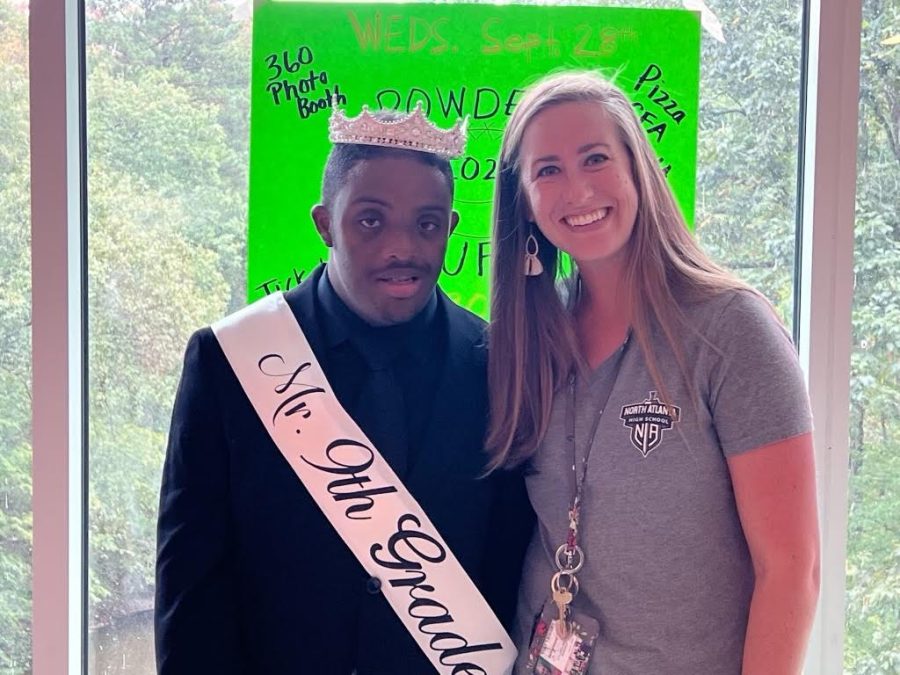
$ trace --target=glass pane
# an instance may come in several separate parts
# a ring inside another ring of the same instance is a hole
[[[857,675],[900,673],[900,468],[900,245],[900,147],[898,143],[898,114],[900,103],[900,4],[890,0],[864,0],[861,44],[860,105],[855,241],[855,290],[853,312],[853,350],[851,359],[850,474],[845,671]]]
[[[250,30],[249,3],[230,0],[86,0],[87,27],[89,187],[90,557],[90,669],[92,673],[152,673],[152,613],[155,524],[160,471],[181,354],[190,331],[243,305]],[[726,41],[704,34],[696,228],[703,245],[715,258],[767,293],[790,324],[792,304],[802,0],[707,0]],[[630,0],[629,5],[651,7],[683,7],[681,0]]]
[[[31,447],[31,309],[29,81],[28,74],[28,1],[0,0],[0,673],[26,673],[31,671],[31,624],[32,620],[31,585],[32,516]]]
[[[797,185],[803,1],[799,0],[723,0],[707,2],[721,25],[725,43],[705,32],[702,61],[696,232],[702,245],[717,261],[763,292],[772,302],[790,330],[793,326]]]
[[[171,408],[188,334],[244,303],[244,258],[250,34],[249,15],[237,11],[237,3],[213,0],[143,2],[139,0],[87,0],[87,26],[89,350],[90,467],[89,486],[89,605],[90,673],[154,673],[152,626],[156,517],[160,478]]]

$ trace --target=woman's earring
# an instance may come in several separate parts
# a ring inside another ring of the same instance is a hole
[[[543,266],[538,257],[539,249],[539,244],[532,231],[526,239],[526,248],[524,264],[524,274],[529,277],[538,276],[543,273]]]

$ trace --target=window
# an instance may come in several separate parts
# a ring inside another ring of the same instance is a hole
[[[219,0],[140,2],[136,0],[86,0],[88,170],[89,400],[89,660],[91,673],[152,672],[152,617],[155,526],[160,471],[181,353],[191,331],[242,305],[245,297],[245,225],[250,36],[249,5]],[[763,0],[722,0],[711,5],[725,41],[706,31],[703,40],[696,228],[703,243],[714,257],[766,292],[790,324],[793,304],[797,144],[800,91],[801,1],[770,3]],[[630,4],[649,7],[682,7],[677,0],[647,0]]]
[[[233,0],[84,0],[87,26],[89,355],[89,671],[95,673],[153,673],[151,628],[155,523],[160,468],[181,353],[190,331],[244,304],[244,282],[250,3]],[[887,497],[896,492],[897,401],[896,330],[897,263],[896,7],[886,0],[865,0],[857,245],[857,289],[854,323],[850,548],[848,559],[847,670],[856,673],[894,672],[899,667],[896,644],[898,595],[897,508]],[[699,239],[715,258],[767,293],[789,324],[792,320],[803,36],[801,0],[709,0],[703,47],[696,225]],[[0,394],[4,401],[0,469],[0,673],[31,670],[30,643],[30,336],[27,119],[27,0],[0,0],[0,322]],[[699,0],[630,0],[628,4],[652,7],[700,6]],[[831,13],[839,3],[822,1]],[[713,37],[718,23],[724,42]]]
[[[715,260],[764,293],[774,305],[790,330],[793,326],[795,296],[798,183],[797,178],[800,121],[802,26],[803,1],[798,0],[778,2],[723,0],[705,3],[712,9],[703,26],[711,25],[715,17],[721,25],[723,41],[716,39],[711,31],[705,29],[701,63],[701,101],[698,158],[696,234],[702,246]]]
[[[29,110],[28,44],[27,39],[28,3],[14,0],[0,0],[0,673],[23,673],[31,669],[31,550],[32,546],[31,419],[31,296]]]
[[[895,2],[865,0],[863,4],[855,241],[855,290],[853,312],[853,350],[851,360],[850,468],[845,671],[854,675],[897,672],[900,668],[900,540],[900,340],[900,148],[898,144],[897,112],[900,101],[897,84],[900,79],[900,9]]]
[[[213,0],[151,3],[127,0],[87,0],[86,7],[88,170],[89,399],[89,670],[93,673],[154,673],[152,627],[156,518],[160,477],[173,398],[181,368],[181,357],[191,331],[242,305],[246,296],[244,270],[250,17],[238,11],[236,3]]]

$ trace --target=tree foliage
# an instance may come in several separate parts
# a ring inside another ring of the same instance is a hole
[[[0,673],[22,672],[30,665],[31,571],[32,517],[31,512],[31,420],[30,381],[31,377],[30,292],[30,178],[29,149],[26,19],[23,13],[0,1]]]
[[[88,3],[89,23],[88,43],[89,263],[90,486],[91,624],[96,627],[152,606],[155,525],[160,473],[174,390],[181,367],[181,358],[189,333],[243,303],[247,149],[246,122],[249,88],[249,26],[233,22],[230,5],[217,1],[101,1]]]
[[[900,489],[900,282],[900,47],[900,4],[891,0],[865,0],[861,42],[860,118],[855,240],[855,283],[851,393],[851,468],[847,574],[847,631],[845,664],[850,672],[861,675],[877,675],[900,672]]]

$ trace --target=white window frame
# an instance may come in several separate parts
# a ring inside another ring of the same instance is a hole
[[[845,623],[849,461],[850,357],[852,342],[851,315],[854,285],[853,261],[859,113],[860,48],[862,0],[823,0],[810,3],[809,28],[809,66],[807,72],[805,128],[801,132],[806,148],[803,169],[799,350],[807,379],[814,421],[821,537],[821,596],[807,654],[805,673],[812,675],[842,675]]]
[[[33,613],[32,626],[33,673],[40,675],[86,672],[84,646],[86,603],[84,590],[85,552],[84,447],[84,345],[85,296],[82,231],[83,198],[83,127],[81,93],[81,3],[77,0],[31,0],[29,11],[30,143],[31,171],[32,342],[33,516],[32,588]]]
[[[83,0],[31,0],[29,27],[32,186],[33,448],[33,673],[37,675],[86,674],[85,517],[85,354],[84,195],[83,45]],[[845,580],[849,465],[849,392],[853,279],[853,242],[862,0],[809,0],[809,52],[805,95],[807,116],[801,134],[802,160],[800,300],[799,349],[807,377],[814,417],[822,540],[822,592],[805,668],[810,675],[840,675],[843,671]]]

